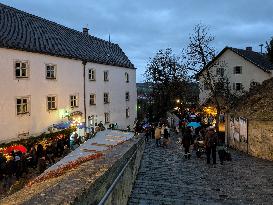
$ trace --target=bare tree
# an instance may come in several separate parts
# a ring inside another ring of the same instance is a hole
[[[205,88],[210,94],[210,99],[214,105],[217,111],[216,118],[216,128],[219,132],[219,117],[221,112],[227,109],[227,107],[235,102],[238,97],[240,95],[231,91],[232,87],[227,77],[225,72],[227,65],[224,61],[220,61],[215,59],[215,49],[212,45],[214,38],[209,32],[209,28],[202,24],[198,24],[193,28],[193,33],[190,37],[190,42],[187,48],[188,60],[190,69],[196,71],[200,80],[202,77],[202,82]]]

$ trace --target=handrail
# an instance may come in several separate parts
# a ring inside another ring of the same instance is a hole
[[[136,154],[138,149],[136,148],[135,152],[133,153],[131,157],[120,172],[116,179],[115,179],[113,183],[109,188],[101,200],[98,204],[99,205],[104,205],[106,202],[108,198],[112,192],[113,190],[116,186],[119,180],[124,172],[128,165],[131,161],[132,159]]]

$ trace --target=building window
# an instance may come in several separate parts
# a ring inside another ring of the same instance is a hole
[[[128,101],[129,101],[130,95],[129,97],[129,92],[126,92],[125,95],[125,100]]]
[[[243,89],[242,84],[243,83],[233,83],[233,89],[237,91],[239,91]]]
[[[16,109],[17,115],[19,115],[29,113],[29,111],[30,105],[29,107],[30,102],[29,97],[19,97],[21,98],[16,98]]]
[[[129,75],[126,71],[125,75],[125,79],[126,83],[129,83]]]
[[[90,94],[90,105],[96,105],[96,95],[94,94]]]
[[[234,69],[234,74],[242,74],[242,67],[240,66],[235,66]]]
[[[108,104],[109,102],[109,93],[104,93],[104,104]]]
[[[56,79],[56,65],[53,65],[50,64],[46,65],[46,79]]]
[[[96,74],[95,69],[89,69],[89,74],[88,72],[89,78],[90,81],[95,81],[96,79]]]
[[[71,95],[70,98],[70,104],[71,108],[79,107],[78,106],[78,96],[76,95]]]
[[[109,81],[109,72],[108,71],[104,71],[104,81]]]
[[[108,113],[104,113],[105,119],[105,123],[110,123],[110,114]]]
[[[216,69],[216,74],[219,76],[223,77],[224,75],[224,68],[220,67]]]
[[[126,108],[126,118],[129,118],[130,114],[129,112],[129,108]]]
[[[258,85],[261,85],[259,84],[261,83],[257,82],[254,81],[250,83],[250,87],[252,88]]]
[[[57,97],[55,96],[47,96],[47,109],[50,110],[56,110],[57,108],[56,102],[57,103],[56,101]]]
[[[29,66],[27,61],[16,61],[15,64],[15,74],[16,78],[28,78]]]

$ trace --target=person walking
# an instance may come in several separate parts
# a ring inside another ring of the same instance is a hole
[[[186,159],[190,159],[190,151],[189,151],[191,143],[192,143],[192,136],[191,129],[190,127],[186,127],[185,132],[182,139],[182,143],[184,148],[185,155],[184,155]]]
[[[170,135],[169,130],[167,125],[164,130],[163,139],[163,147],[166,148],[167,148],[167,146],[169,143],[169,139]]]
[[[155,129],[155,135],[156,145],[158,148],[161,144],[160,145],[161,133],[161,129],[158,125]]]
[[[216,153],[217,139],[217,135],[214,130],[214,127],[209,127],[209,128],[205,136],[205,143],[207,158],[207,164],[210,164],[210,155],[212,155],[213,163],[214,164],[216,164]]]

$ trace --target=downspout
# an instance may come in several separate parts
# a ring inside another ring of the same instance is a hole
[[[86,61],[82,61],[83,67],[83,84],[84,88],[83,86],[84,98],[84,122],[85,120],[84,134],[86,134],[87,119],[86,110],[86,63],[87,63]]]
[[[247,118],[247,154],[249,154],[249,123]]]

